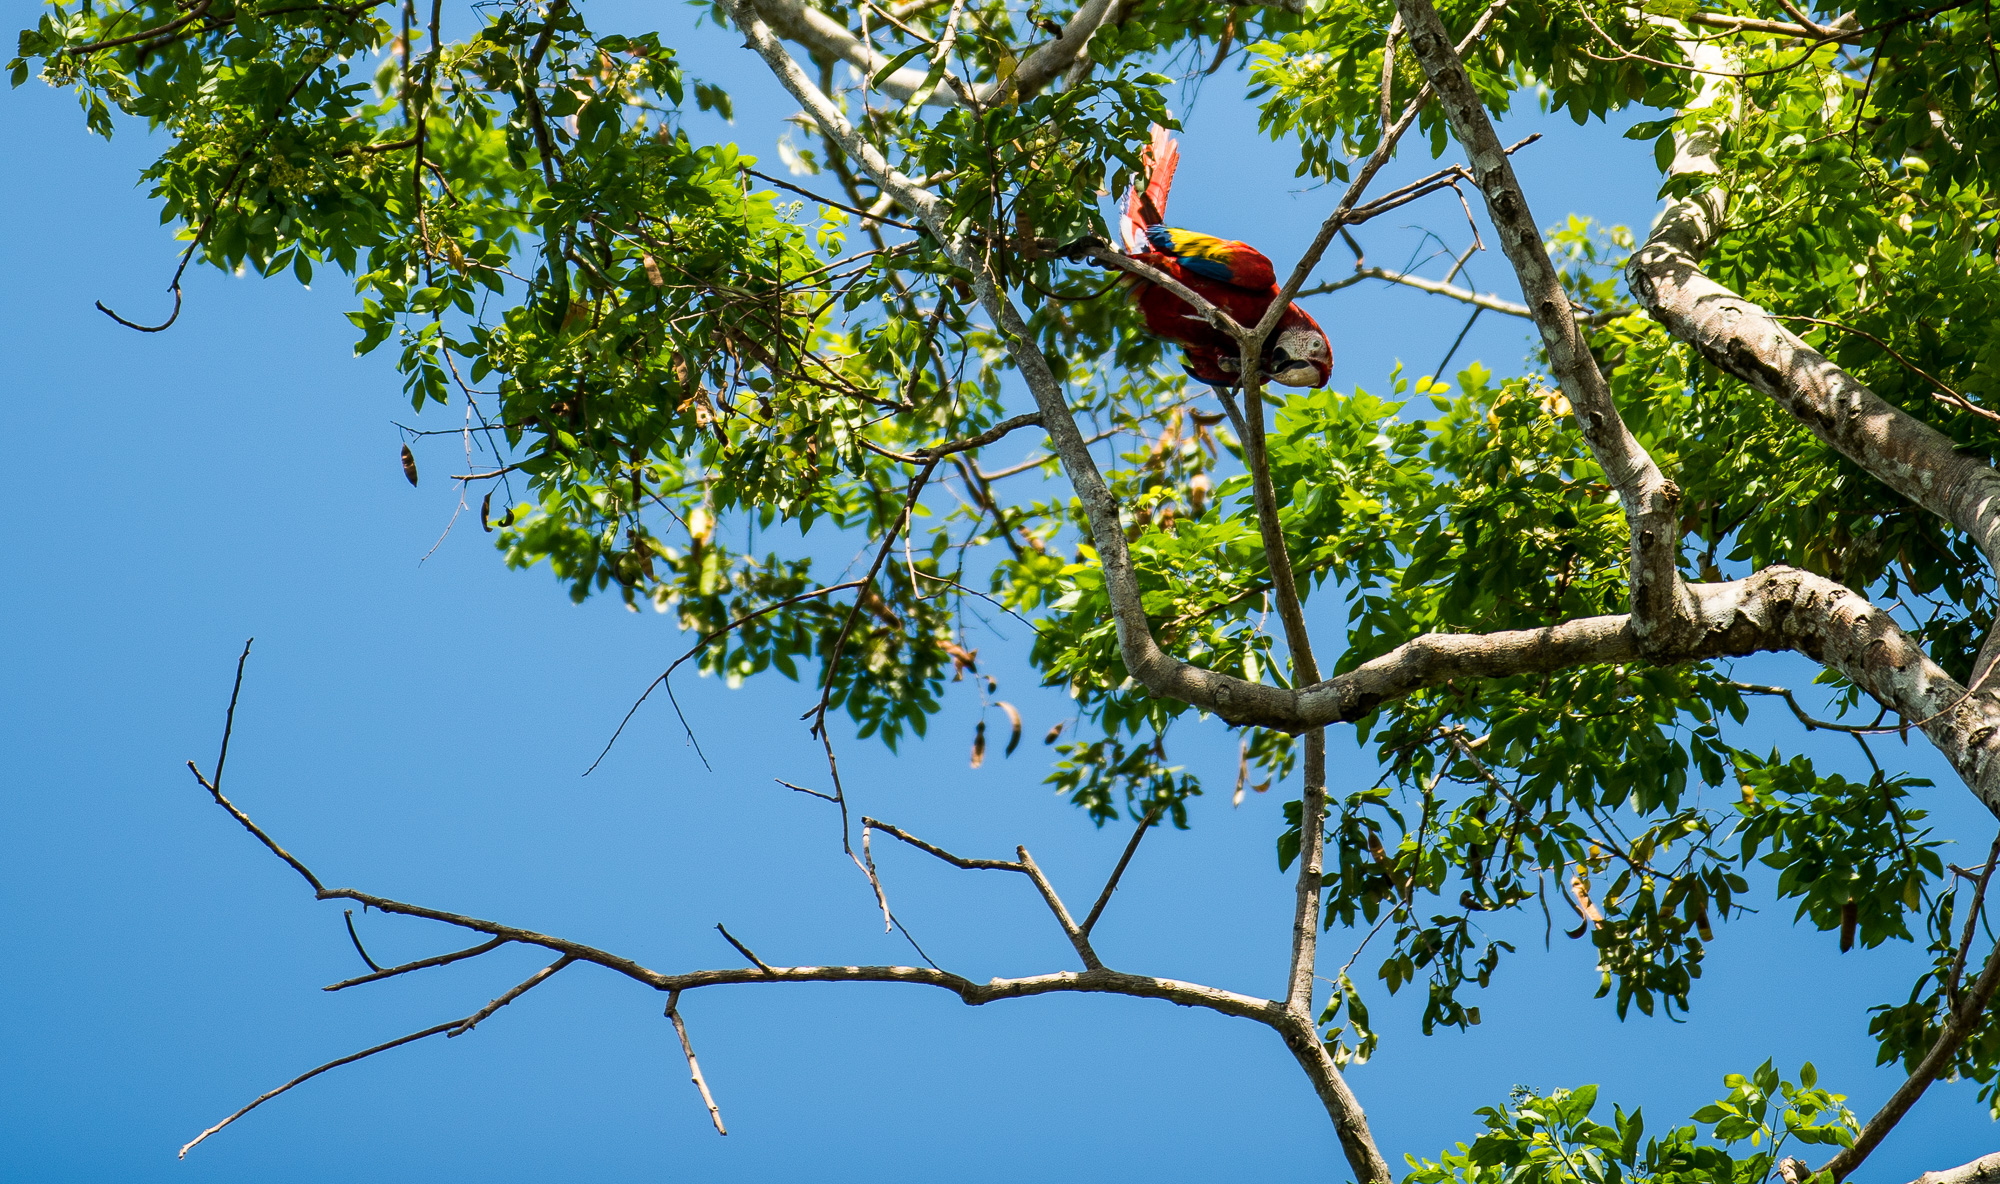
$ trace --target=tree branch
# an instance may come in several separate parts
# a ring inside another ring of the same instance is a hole
[[[690,1071],[693,1084],[697,1087],[719,1135],[726,1136],[727,1132],[717,1106],[702,1074],[683,1020],[678,1011],[679,990],[670,993],[664,1014],[672,1023],[680,1042]]]
[[[1375,279],[1410,287],[1429,294],[1438,295],[1479,308],[1525,319],[1532,319],[1534,314],[1527,306],[1498,296],[1456,286],[1450,283],[1374,266],[1358,266],[1352,275],[1301,290],[1300,297],[1331,293],[1369,279]],[[1575,314],[1580,322],[1593,325],[1602,324],[1621,316],[1630,315],[1630,309],[1616,309],[1593,313],[1575,308]]]
[[[1135,854],[1141,841],[1167,807],[1168,801],[1162,798],[1142,818],[1089,913],[1079,927],[1081,933],[1087,938],[1112,897],[1125,871]]]
[[[1959,451],[1951,438],[1887,402],[1784,327],[1778,318],[1702,273],[1700,260],[1721,232],[1729,195],[1718,186],[1671,203],[1625,269],[1628,285],[1640,304],[1676,337],[1693,345],[1709,362],[1770,397],[1819,438],[1893,490],[1967,534],[1996,571],[2000,571],[2000,474],[1982,460]],[[1680,136],[1670,175],[1716,174],[1714,138],[1720,129],[1710,125]],[[2000,657],[2000,630],[1995,630],[1974,664],[1973,684],[1979,686]],[[1723,81],[1712,77],[1696,102],[1702,108],[1718,106]],[[1713,54],[1704,44],[1694,52]]]
[[[1103,964],[1091,946],[1087,935],[1080,930],[1054,888],[1036,864],[1025,846],[1018,846],[1017,851],[1023,870],[1035,885],[1088,970],[1094,971],[1103,969]]]
[[[905,66],[895,71],[873,87],[905,102],[920,96],[925,103],[947,106],[964,106],[968,95],[980,106],[1036,95],[1086,54],[1089,43],[1113,7],[1113,0],[1086,0],[1059,35],[1024,55],[1014,73],[975,92],[954,77],[950,87],[926,91],[927,71]],[[740,29],[746,29],[741,10],[749,8],[779,37],[799,43],[815,53],[840,59],[873,78],[892,60],[830,16],[802,0],[731,0],[729,5]]]
[[[1976,877],[1972,906],[1968,911],[1960,943],[1952,961],[1944,986],[1944,995],[1949,1005],[1955,1008],[1960,1004],[1959,986],[1972,942],[1984,907],[1984,895],[1997,863],[2000,863],[2000,834],[1996,838],[1989,851],[1988,858]]]
[[[1622,502],[1630,533],[1630,596],[1632,623],[1642,653],[1664,652],[1684,643],[1697,624],[1694,600],[1679,572],[1679,488],[1667,479],[1626,426],[1584,338],[1528,204],[1481,100],[1429,0],[1396,0],[1414,52],[1438,94],[1456,138],[1465,149],[1506,257],[1513,265],[1545,347],[1552,370],[1570,404],[1577,426]]]
[[[431,1027],[323,1064],[264,1094],[201,1133],[179,1150],[179,1158],[184,1159],[189,1150],[266,1102],[327,1071],[440,1033],[456,1036],[466,1031],[573,961],[572,957],[566,956],[539,971],[471,1016]]]
[[[1261,389],[1252,375],[1247,380],[1245,405],[1242,411],[1224,389],[1215,390],[1243,442],[1245,464],[1251,475],[1257,516],[1275,598],[1290,654],[1294,685],[1312,685],[1320,681],[1278,509],[1269,465]],[[1306,732],[1300,822],[1301,841],[1288,972],[1287,1010],[1309,1020],[1315,977],[1324,848],[1325,784],[1325,740],[1323,727]],[[1370,1153],[1379,1158],[1371,1140],[1366,1140]]]
[[[1003,870],[1026,874],[1027,868],[1023,863],[988,859],[968,859],[957,856],[923,840],[897,827],[879,820],[863,816],[863,827],[882,831],[963,870]]]
[[[445,1032],[463,1021],[455,1020],[428,1028],[335,1060],[319,1066],[260,1096],[247,1105],[201,1133],[179,1150],[178,1157],[184,1159],[189,1150],[264,1103],[312,1078],[330,1070],[406,1044]]]
[[[766,975],[775,974],[774,970],[745,945],[728,932],[722,924],[718,923],[715,928],[731,946],[757,967],[759,971]]]
[[[1858,1133],[1852,1146],[1835,1153],[1814,1175],[1826,1174],[1837,1182],[1855,1170],[1918,1100],[1937,1076],[1948,1068],[1961,1044],[1984,1016],[1986,1006],[2000,980],[2000,945],[1996,945],[1978,979],[1952,1012],[1934,1044],[1910,1076]]]
[[[510,939],[503,937],[496,937],[490,941],[474,947],[386,968],[378,968],[375,972],[335,983],[322,988],[323,991],[333,992],[419,970],[448,964],[487,953],[509,943]]]
[[[1385,128],[1379,146],[1362,165],[1339,203],[1323,222],[1313,241],[1282,285],[1277,299],[1273,301],[1253,330],[1255,343],[1260,346],[1282,317],[1337,234],[1350,223],[1350,216],[1368,184],[1393,154],[1397,143],[1435,93],[1434,83],[1427,81],[1407,106],[1395,125]],[[1492,0],[1460,43],[1457,52],[1461,53],[1482,37],[1510,0]],[[1409,19],[1402,15],[1406,33]]]
[[[1910,1184],[1990,1184],[1995,1181],[2000,1181],[2000,1152],[1995,1152],[1979,1159],[1952,1169],[1926,1173]]]

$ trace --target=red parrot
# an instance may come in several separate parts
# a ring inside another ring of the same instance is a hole
[[[1152,142],[1142,149],[1143,188],[1136,182],[1127,197],[1121,222],[1126,249],[1132,257],[1168,274],[1248,328],[1258,323],[1279,293],[1271,260],[1247,244],[1165,226],[1163,218],[1178,159],[1178,145],[1163,127],[1154,126]],[[1220,387],[1238,386],[1239,354],[1235,343],[1181,298],[1154,284],[1134,279],[1132,285],[1149,333],[1185,349],[1184,369],[1196,380]],[[1267,380],[1289,386],[1323,388],[1330,375],[1333,354],[1327,337],[1310,314],[1294,304],[1287,308],[1267,345],[1263,373]]]

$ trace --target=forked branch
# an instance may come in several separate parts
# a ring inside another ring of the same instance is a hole
[[[1397,0],[1412,50],[1437,93],[1454,135],[1466,152],[1504,253],[1514,268],[1546,350],[1550,367],[1570,404],[1578,428],[1623,505],[1630,536],[1629,596],[1633,627],[1643,653],[1670,652],[1700,629],[1694,598],[1679,573],[1679,488],[1669,481],[1626,426],[1577,323],[1576,314],[1552,264],[1538,226],[1485,107],[1429,0]]]
[[[1985,1017],[1985,1009],[2000,981],[2000,944],[1996,944],[1977,980],[1952,1009],[1933,1046],[1913,1072],[1857,1134],[1852,1145],[1837,1152],[1814,1174],[1840,1181],[1857,1169],[1936,1079],[1951,1066],[1960,1046]]]
[[[569,939],[349,889],[325,889],[320,880],[197,772],[202,784],[231,817],[314,886],[317,899],[353,901],[382,912],[420,918],[488,935],[490,940],[470,948],[381,969],[325,988],[333,991],[477,957],[510,944],[535,945],[555,952],[559,957],[477,1011],[322,1064],[259,1097],[191,1140],[181,1154],[270,1100],[327,1071],[434,1035],[463,1035],[535,987],[576,962],[590,962],[669,995],[667,1016],[673,1019],[695,1083],[719,1132],[726,1132],[677,1011],[680,993],[704,987],[757,983],[866,982],[926,985],[950,991],[970,1006],[1054,993],[1104,993],[1158,999],[1258,1021],[1296,1043],[1296,1019],[1279,1003],[1203,985],[1111,970],[1101,964],[1058,896],[1024,848],[1019,850],[1020,861],[964,860],[873,818],[863,822],[960,867],[1017,871],[1032,879],[1085,959],[1086,969],[977,982],[938,968],[876,965],[776,966],[767,963],[718,925],[716,929],[754,965],[666,975],[619,955]],[[1093,923],[1118,878],[1115,872],[1091,917]],[[1344,1085],[1315,1078],[1316,1088],[1344,1090]],[[1118,867],[1122,871],[1136,845],[1136,836]],[[224,730],[226,742],[233,728],[233,710]],[[231,705],[241,690],[241,664]]]

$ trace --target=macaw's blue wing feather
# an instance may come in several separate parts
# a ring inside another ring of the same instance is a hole
[[[1158,252],[1176,258],[1187,271],[1218,282],[1260,291],[1274,282],[1274,271],[1268,259],[1247,244],[1195,232],[1155,225],[1146,229],[1148,243]]]

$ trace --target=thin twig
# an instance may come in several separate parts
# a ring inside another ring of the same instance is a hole
[[[718,1108],[702,1074],[684,1023],[678,1011],[679,989],[670,993],[664,1014],[672,1023],[679,1038],[691,1075],[692,1081],[699,1091],[719,1135],[726,1136],[727,1132]]]
[[[600,764],[639,708],[655,689],[666,683],[675,669],[704,650],[716,640],[746,623],[775,610],[810,599],[861,586],[861,581],[850,581],[816,589],[781,600],[744,614],[702,637],[695,645],[674,660],[665,671],[652,682],[635,702],[595,761],[585,772],[585,777]],[[690,727],[688,732],[691,743],[694,738]]]
[[[560,957],[459,1023],[447,1034],[447,1038],[454,1038],[470,1031],[480,1023],[556,973],[578,960],[578,955],[564,952]]]
[[[772,778],[775,782],[789,789],[831,802],[838,804],[838,799],[832,795],[805,787],[797,785],[779,778]]]
[[[1017,852],[1023,869],[1035,885],[1088,970],[1101,970],[1104,966],[1091,946],[1087,935],[1079,929],[1051,883],[1035,863],[1025,846],[1017,846]]]
[[[746,946],[731,935],[721,923],[717,923],[716,928],[730,945],[767,975],[773,975],[777,972]]]
[[[191,759],[185,763],[200,784],[209,791],[215,801],[270,850],[294,869],[312,886],[316,893],[326,893],[324,885],[303,863],[283,848],[222,794],[219,785],[233,727],[233,718],[240,691],[245,664],[251,643],[247,642],[240,658],[229,706],[225,719],[225,728],[218,759],[216,779],[212,780],[204,776]]]
[[[961,869],[968,870],[1000,870],[1027,873],[1027,868],[1024,863],[989,859],[969,859],[960,857],[914,836],[898,827],[864,815],[862,821],[865,829],[880,830]]]
[[[922,231],[922,227],[882,215],[871,214],[867,211],[817,194],[798,186],[746,167],[743,172],[784,189],[806,197],[823,205],[862,217],[910,231]]]
[[[375,972],[380,972],[384,969],[372,959],[362,944],[352,920],[352,909],[343,911],[346,928],[354,947],[365,963]]]
[[[218,792],[222,783],[228,748],[233,729],[233,720],[239,697],[247,658],[254,641],[253,637],[248,639],[238,661],[230,700],[225,717],[225,727],[213,776],[212,783]]]
[[[844,621],[825,662],[825,676],[819,699],[801,718],[813,720],[812,734],[825,738],[825,715],[829,707],[840,659],[847,641],[878,574],[908,520],[925,485],[941,459],[935,457],[928,460],[912,479],[900,513],[890,527],[868,572],[859,583],[860,590]],[[828,757],[833,760],[828,740]]]
[[[504,937],[496,937],[491,940],[474,947],[386,968],[377,968],[376,972],[331,984],[321,989],[324,991],[333,992],[423,969],[445,965],[489,952],[507,944],[512,939]]]
[[[1139,823],[1091,910],[1079,927],[1081,934],[1088,937],[1110,900],[1144,836],[1168,806],[1169,799],[1161,798],[1148,812]]]
[[[184,1159],[189,1150],[262,1104],[327,1071],[403,1045],[448,1031],[464,1021],[454,1020],[425,1029],[321,1065],[260,1096],[242,1108],[201,1133],[179,1150],[179,1158]]]
[[[1962,937],[1945,982],[1945,997],[1954,1008],[1959,1004],[1958,987],[1983,906],[1988,883],[2000,858],[2000,834],[1997,834],[1986,862],[1977,875],[1972,899],[1973,903],[1968,913]]]
[[[1833,320],[1803,315],[1772,314],[1774,319],[1803,321],[1853,334],[1869,341],[1880,348],[1901,366],[1941,391],[1944,397],[1934,396],[1940,401],[1957,407],[1991,421],[2000,422],[2000,413],[1975,406],[1960,392],[1907,359],[1884,340],[1865,330]]]
[[[1742,693],[1782,697],[1795,715],[1808,731],[1825,730],[1857,734],[1875,734],[1897,730],[1893,728],[1882,728],[1879,724],[1880,715],[1876,724],[1866,725],[1847,725],[1821,720],[1811,716],[1803,709],[1790,689],[1778,686],[1771,686],[1728,680],[1726,685]],[[1881,714],[1887,714],[1886,706]]]
[[[299,860],[277,844],[243,812],[225,797],[200,772],[191,760],[186,764],[197,779],[211,794],[215,801],[265,845],[299,873],[317,892],[324,893],[326,889],[316,876]]]

